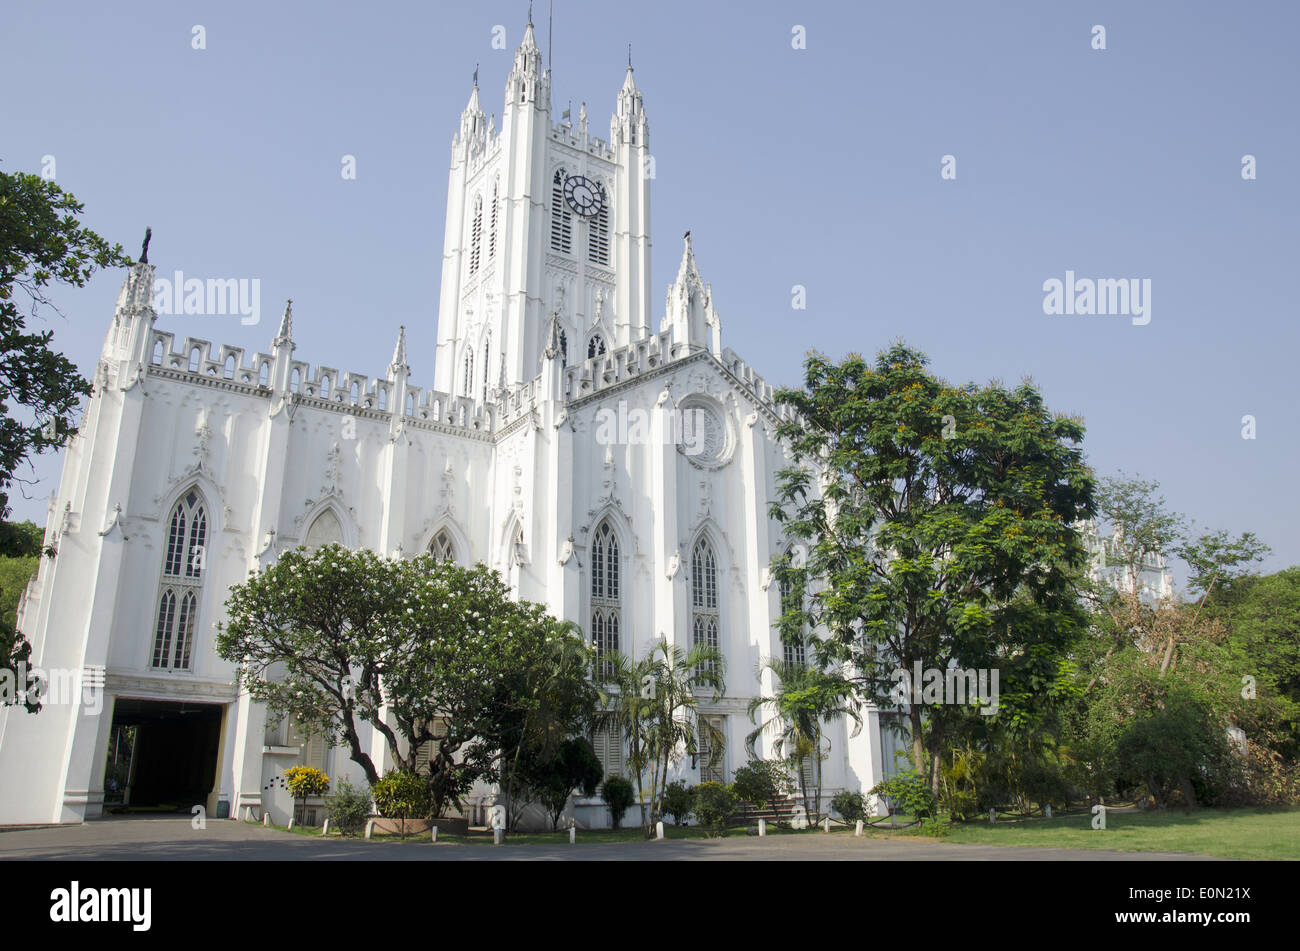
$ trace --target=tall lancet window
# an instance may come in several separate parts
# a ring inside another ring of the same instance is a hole
[[[715,649],[719,649],[719,607],[717,562],[714,550],[707,538],[701,537],[693,550],[691,570],[692,626],[692,643],[705,645]],[[708,666],[716,673],[716,664],[712,663]]]
[[[207,522],[202,496],[192,488],[177,504],[171,514],[154,631],[155,635],[151,664],[152,668],[186,670],[190,669],[199,600],[206,563]]]
[[[621,574],[620,553],[617,537],[606,519],[601,522],[594,535],[591,552],[591,589],[592,639],[600,664],[601,673],[606,676],[613,674],[612,662],[607,659],[610,652],[620,650],[621,618]]]
[[[490,338],[484,341],[483,347],[481,395],[482,402],[486,404],[488,400],[489,390],[490,363],[489,359],[490,351]]]
[[[554,174],[551,201],[551,249],[568,255],[572,248],[572,212],[564,198],[564,170],[560,169]]]
[[[589,340],[587,353],[588,359],[603,355],[607,352],[606,344],[603,338],[600,334],[594,334]]]
[[[789,665],[804,666],[807,654],[805,647],[806,631],[802,622],[787,622],[784,617],[789,612],[801,610],[803,606],[804,594],[803,584],[782,579],[778,584],[780,608],[779,625],[778,625],[783,647],[782,661]],[[788,551],[786,557],[787,564],[791,556]]]
[[[607,267],[609,263],[609,217],[608,202],[603,202],[596,216],[589,219],[588,240],[588,258],[589,262]]]
[[[454,543],[448,532],[444,529],[439,532],[430,543],[429,550],[437,562],[456,562],[456,556]]]
[[[472,276],[478,271],[480,262],[482,235],[482,221],[483,213],[482,200],[481,196],[475,199],[471,233],[471,244],[469,272]]]
[[[474,359],[472,346],[467,345],[466,349],[464,365],[463,395],[468,397],[473,395],[473,387]]]
[[[499,204],[498,193],[498,184],[494,182],[491,201],[488,252],[489,259],[494,259],[497,248],[498,222],[498,208]]]

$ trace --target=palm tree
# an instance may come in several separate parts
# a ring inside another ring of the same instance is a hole
[[[777,733],[772,747],[777,756],[787,756],[799,770],[801,793],[814,823],[821,819],[822,781],[822,761],[829,752],[823,750],[823,725],[846,716],[854,721],[853,736],[861,730],[861,719],[858,713],[861,703],[856,697],[851,683],[837,670],[824,671],[818,667],[768,658],[756,671],[761,681],[763,670],[771,670],[776,685],[772,696],[752,698],[748,706],[749,716],[755,723],[761,711],[770,714],[747,736],[746,745],[751,755],[757,757],[756,743],[764,731]],[[811,802],[803,762],[811,757],[814,765],[815,800]]]
[[[634,662],[615,651],[605,655],[611,661],[604,677],[614,694],[606,718],[620,729],[628,743],[628,764],[634,773],[646,836],[661,815],[670,769],[686,753],[697,754],[702,736],[712,751],[711,763],[722,756],[725,739],[722,733],[698,715],[701,695],[710,692],[713,703],[721,698],[724,688],[723,658],[717,649],[697,643],[688,652],[661,637],[641,660]],[[648,813],[645,780],[648,771],[650,809]]]

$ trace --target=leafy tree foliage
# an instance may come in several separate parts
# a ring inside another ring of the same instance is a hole
[[[37,554],[41,543],[23,527],[9,524],[9,491],[15,481],[22,482],[16,473],[32,455],[58,448],[75,428],[74,415],[82,398],[91,394],[91,385],[68,358],[50,348],[53,330],[33,330],[28,319],[40,317],[43,306],[55,309],[47,294],[51,281],[82,288],[97,269],[130,265],[120,246],[112,246],[78,221],[84,206],[53,183],[35,175],[0,173],[0,556],[27,557]],[[20,633],[7,624],[0,628],[0,668],[12,670],[29,656],[30,647]]]
[[[615,727],[629,744],[627,762],[636,783],[636,800],[641,804],[643,828],[647,838],[660,815],[670,767],[687,754],[696,755],[703,744],[711,750],[711,766],[722,756],[726,737],[698,713],[702,693],[709,691],[715,704],[724,693],[724,659],[717,649],[698,643],[687,652],[661,638],[643,658],[634,661],[617,651],[605,656],[604,686],[609,690],[599,722]]]
[[[695,789],[695,814],[701,826],[705,827],[711,836],[724,836],[729,822],[740,808],[740,798],[730,785],[710,781],[699,784]]]
[[[561,740],[556,749],[546,758],[535,753],[523,764],[521,779],[547,811],[551,819],[553,829],[558,829],[561,817],[571,795],[580,790],[584,796],[595,796],[603,777],[603,767],[586,737],[572,737]]]
[[[615,775],[606,778],[600,789],[601,795],[609,808],[611,813],[613,828],[618,829],[627,810],[635,801],[636,793],[630,781],[623,777]]]
[[[314,552],[291,551],[231,590],[217,644],[219,655],[237,664],[239,683],[277,714],[294,714],[308,730],[347,747],[373,787],[380,777],[361,740],[359,727],[366,722],[383,737],[400,773],[424,773],[436,816],[455,803],[476,777],[490,773],[502,760],[501,742],[524,711],[531,711],[527,735],[548,718],[535,716],[541,688],[517,697],[510,688],[526,682],[545,666],[558,638],[574,636],[539,605],[514,601],[498,574],[483,566],[466,568],[425,555],[397,561],[331,544]],[[575,688],[550,681],[559,693]]]
[[[861,705],[852,684],[837,671],[824,671],[814,666],[770,659],[762,666],[774,675],[775,687],[772,696],[757,696],[748,703],[749,716],[755,720],[762,712],[771,712],[745,740],[751,756],[756,755],[757,742],[764,732],[776,733],[772,748],[778,757],[786,757],[797,771],[802,796],[811,822],[820,821],[822,801],[822,764],[829,754],[829,742],[824,735],[824,725],[839,719],[848,718],[854,722],[853,735],[862,728],[858,711]],[[809,789],[803,765],[810,762],[813,767],[813,786]]]
[[[804,388],[778,391],[777,399],[799,413],[777,429],[792,451],[795,463],[780,473],[778,497],[771,510],[790,538],[808,543],[806,565],[782,559],[774,565],[777,579],[809,593],[797,622],[830,635],[819,643],[821,659],[850,664],[860,698],[888,706],[892,671],[926,668],[1000,669],[1002,696],[997,716],[1017,731],[1032,729],[1051,705],[1062,658],[1084,622],[1070,580],[1086,557],[1075,523],[1092,516],[1094,479],[1082,456],[1083,427],[1078,421],[1049,411],[1033,383],[952,386],[928,371],[923,354],[897,343],[871,362],[853,354],[838,365],[815,353],[806,360]],[[962,722],[980,715],[970,707],[909,704],[914,765],[926,770],[937,793],[941,756]]]

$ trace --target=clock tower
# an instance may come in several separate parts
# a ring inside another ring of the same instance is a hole
[[[644,106],[630,60],[605,140],[590,134],[586,103],[581,104],[576,123],[566,113],[558,123],[552,121],[550,70],[544,69],[530,17],[507,81],[500,129],[481,107],[477,76],[452,142],[438,327],[434,389],[479,400],[490,399],[498,387],[508,387],[537,378],[554,316],[564,361],[577,362],[645,338],[650,332],[650,232],[649,187],[653,171]]]

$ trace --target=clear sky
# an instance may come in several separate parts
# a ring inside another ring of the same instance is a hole
[[[593,134],[605,137],[631,44],[651,129],[655,313],[680,261],[682,233],[688,229],[723,323],[723,340],[775,385],[799,383],[805,351],[873,353],[898,337],[930,354],[935,371],[955,382],[1034,378],[1052,407],[1085,417],[1089,460],[1102,475],[1121,469],[1160,481],[1170,505],[1208,527],[1255,531],[1275,548],[1268,570],[1300,563],[1300,523],[1295,496],[1300,420],[1296,401],[1300,62],[1300,4],[1288,1],[1126,2],[923,0],[902,3],[794,2],[618,4],[561,0],[554,5],[553,112],[587,101]],[[449,147],[477,63],[484,109],[498,114],[527,3],[44,2],[7,0],[0,14],[0,169],[38,172],[53,155],[58,183],[86,203],[86,224],[136,255],[147,224],[159,275],[261,279],[262,323],[244,327],[238,317],[160,317],[171,332],[266,351],[285,297],[294,298],[296,357],[374,376],[386,370],[399,324],[406,324],[414,383],[431,385]],[[1044,315],[1044,281],[1081,277],[1150,279],[1151,318]],[[66,318],[51,317],[56,343],[91,375],[122,275],[117,271],[57,297]],[[42,521],[61,460],[43,457],[28,501],[14,491],[14,517]],[[545,51],[547,4],[537,3],[533,16]],[[793,285],[807,287],[807,310],[791,309]],[[1256,156],[1257,179],[1242,180],[1242,156]],[[943,155],[956,157],[956,180],[940,177]],[[357,179],[342,178],[342,156],[356,156]],[[1256,417],[1257,439],[1241,438],[1244,415]],[[193,26],[205,27],[206,50],[192,49]],[[1106,27],[1106,50],[1093,49],[1095,24]],[[505,27],[506,50],[492,48],[495,25]],[[807,48],[793,49],[793,27],[803,26]]]

